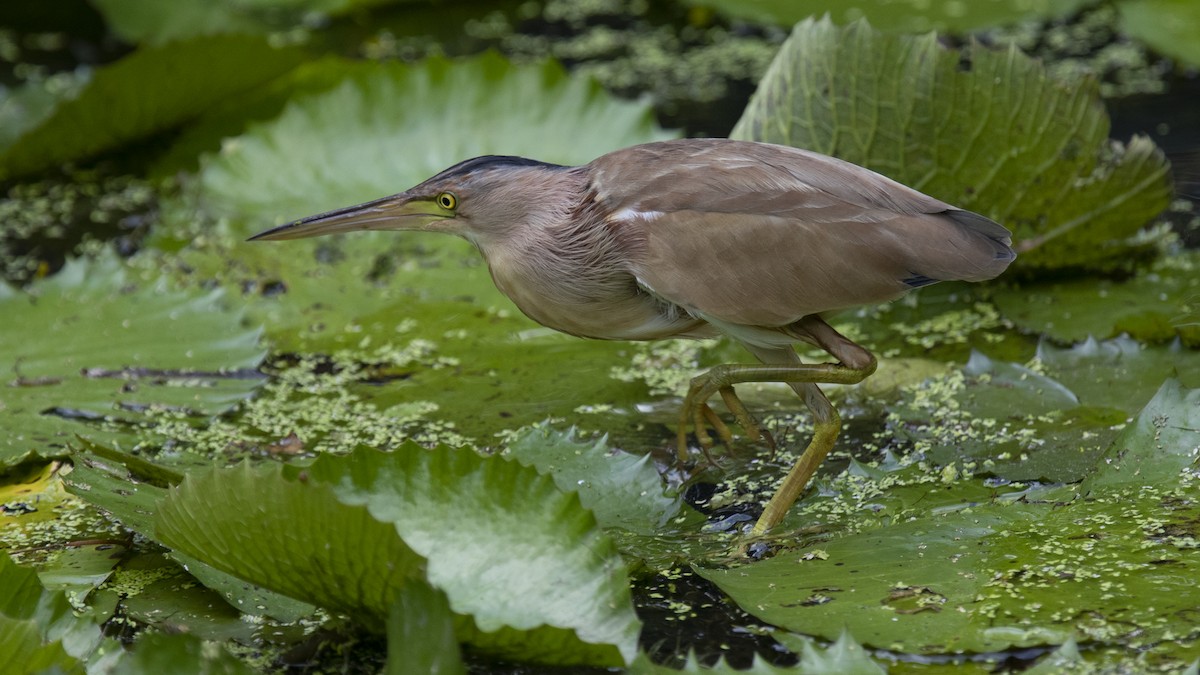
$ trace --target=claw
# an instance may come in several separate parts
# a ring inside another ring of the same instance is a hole
[[[694,379],[681,408],[677,440],[677,454],[681,464],[688,456],[687,429],[692,428],[705,459],[711,464],[717,464],[709,452],[716,445],[708,430],[710,426],[725,446],[731,449],[734,441],[732,432],[709,405],[707,399],[718,392],[751,442],[765,441],[774,454],[775,448],[774,439],[767,430],[763,429],[751,415],[731,385],[721,385],[721,378],[711,371]]]

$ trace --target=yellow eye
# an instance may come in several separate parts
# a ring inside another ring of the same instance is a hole
[[[436,198],[436,203],[442,208],[446,210],[453,210],[457,207],[458,201],[456,196],[449,192],[442,192]]]

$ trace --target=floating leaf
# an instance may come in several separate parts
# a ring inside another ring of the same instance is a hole
[[[1121,0],[1117,5],[1121,21],[1120,25],[1123,32],[1146,43],[1157,52],[1175,58],[1192,67],[1200,66],[1200,45],[1195,38],[1200,32],[1200,5],[1190,0]]]
[[[111,665],[112,671],[128,675],[154,675],[170,672],[191,672],[206,675],[248,675],[257,672],[227,651],[224,647],[194,635],[145,632],[140,635],[131,648],[118,652]]]
[[[0,149],[0,181],[54,167],[61,163],[84,159],[171,128],[199,115],[203,110],[229,96],[251,89],[293,68],[303,57],[299,48],[272,48],[265,38],[234,36],[197,39],[158,47],[143,48],[121,61],[98,69],[75,96],[61,99],[51,113],[39,115],[39,121]]]
[[[1182,348],[1180,344],[1153,346],[1143,345],[1125,336],[1101,342],[1090,338],[1070,348],[1059,348],[1044,340],[1038,344],[1037,359],[1054,378],[1077,394],[1082,402],[1092,405],[1110,407],[1132,415],[1148,403],[1166,378],[1178,378],[1188,387],[1200,386],[1200,352]]]
[[[832,4],[827,0],[688,0],[692,4],[710,6],[728,15],[766,23],[789,26],[809,17],[832,13],[833,20],[839,23],[848,23],[863,17],[890,32],[916,33],[932,31],[964,33],[982,28],[1042,18],[1053,18],[1065,16],[1087,4],[1087,0],[973,0],[967,2],[931,2],[920,0],[854,0]]]
[[[1080,489],[1041,489],[987,503],[961,503],[952,491],[927,490],[920,517],[820,542],[821,555],[805,555],[813,546],[783,553],[773,559],[728,570],[701,570],[702,575],[718,584],[746,610],[770,624],[832,640],[843,627],[868,646],[929,655],[997,651],[1008,647],[1063,644],[1073,633],[1086,637],[1093,645],[1152,650],[1162,658],[1187,661],[1193,645],[1173,640],[1187,631],[1200,594],[1191,580],[1200,569],[1195,529],[1200,507],[1193,498],[1195,471],[1180,471],[1193,457],[1199,439],[1196,394],[1169,383],[1111,451],[1128,459],[1097,462],[1094,477]]]
[[[285,469],[278,465],[193,472],[162,503],[156,516],[157,534],[165,544],[222,570],[262,586],[354,617],[381,631],[407,583],[427,577],[430,584],[446,593],[456,614],[470,619],[460,623],[459,637],[482,650],[511,658],[552,663],[621,663],[634,649],[638,624],[630,602],[621,559],[574,496],[559,492],[549,479],[515,463],[444,448],[431,452],[411,444],[389,454],[362,449],[346,457],[324,456],[308,469]]]
[[[1195,323],[1194,314],[1200,311],[1200,252],[1191,251],[1164,256],[1133,278],[1123,281],[1104,279],[1083,279],[996,289],[994,301],[1005,317],[1026,331],[1048,335],[1058,341],[1077,342],[1092,337],[1103,339],[1126,333],[1136,339],[1149,342],[1169,342],[1179,337],[1192,347],[1200,347],[1200,326]]]
[[[1179,483],[1183,472],[1188,472],[1194,477],[1200,477],[1200,389],[1186,389],[1178,380],[1168,380],[1133,422],[1117,438],[1103,460],[1103,469],[1082,484],[1083,491],[1095,491],[1122,486],[1169,486]]]
[[[581,163],[626,145],[672,137],[655,126],[649,105],[614,99],[588,78],[568,76],[559,64],[514,65],[493,53],[460,62],[432,58],[417,65],[385,63],[365,72],[355,67],[343,84],[326,91],[299,97],[275,120],[228,141],[199,174],[197,191],[201,206],[211,213],[235,217],[239,235],[248,235],[283,221],[399,192],[463,159],[486,154],[516,154],[556,163]]]
[[[154,521],[160,500],[168,494],[165,486],[147,482],[146,477],[135,477],[123,464],[88,453],[79,453],[72,457],[74,469],[63,478],[69,491],[90,504],[106,512],[125,527],[148,539],[155,538]],[[314,609],[311,605],[251,585],[179,551],[171,551],[170,556],[207,587],[221,594],[229,605],[251,615],[266,615],[284,622],[290,622],[311,614]],[[115,453],[84,442],[84,448],[103,451],[108,456]]]
[[[151,0],[94,0],[94,4],[104,15],[109,25],[127,42],[158,45],[177,40],[203,35],[265,33],[275,30],[283,31],[305,23],[315,24],[331,16],[336,16],[351,10],[386,3],[393,0],[256,0],[249,2],[238,0],[173,0],[169,4]]]
[[[79,260],[69,263],[58,275],[34,284],[26,294],[0,284],[0,311],[6,319],[0,326],[0,368],[10,378],[0,386],[0,418],[7,432],[0,439],[0,466],[8,466],[35,452],[46,456],[58,454],[75,433],[130,440],[126,434],[147,419],[146,412],[154,410],[201,417],[219,414],[250,394],[261,378],[254,370],[263,355],[257,330],[244,327],[239,315],[224,306],[221,291],[195,292],[169,291],[164,280],[152,285],[138,282],[113,255],[93,261]]]
[[[995,361],[975,352],[962,372],[905,388],[903,397],[887,406],[893,434],[914,444],[927,458],[941,465],[953,464],[1013,481],[1077,482],[1085,477],[1097,458],[1112,441],[1126,420],[1149,402],[1165,379],[1178,376],[1185,385],[1200,385],[1200,354],[1177,346],[1144,346],[1125,337],[1103,342],[1089,340],[1071,349],[1058,349],[1043,340],[1030,367]]]
[[[467,675],[454,630],[454,620],[445,594],[420,581],[410,581],[401,589],[399,598],[392,607],[387,623],[388,641],[388,660],[386,672],[390,675],[406,675],[410,673],[428,673],[432,675]]]
[[[0,556],[0,661],[15,673],[37,673],[58,669],[65,672],[82,672],[79,660],[88,658],[101,642],[102,636],[99,626],[85,613],[77,614],[63,592],[44,590],[35,571],[19,567],[5,554]]]
[[[507,452],[515,460],[550,475],[561,490],[578,493],[582,504],[594,513],[600,525],[606,528],[620,528],[641,534],[651,534],[662,530],[668,520],[679,514],[682,504],[681,496],[670,497],[664,494],[662,479],[651,462],[649,455],[635,456],[608,447],[603,439],[590,443],[577,440],[573,432],[561,433],[543,427],[531,429],[509,445]]]
[[[879,34],[862,21],[838,29],[830,19],[798,23],[730,136],[797,146],[833,155],[867,167],[955,205],[981,212],[1010,227],[1023,253],[1015,264],[1029,268],[1112,267],[1129,248],[1125,241],[1167,206],[1173,190],[1166,159],[1152,141],[1138,135],[1125,146],[1108,141],[1109,122],[1093,78],[1066,84],[1051,80],[1041,63],[1020,53],[1015,47],[1000,51],[973,44],[961,53],[941,48],[934,33],[918,37]]]
[[[428,582],[446,593],[456,614],[470,616],[476,628],[468,639],[484,650],[513,658],[554,663],[622,663],[634,657],[639,623],[633,612],[624,564],[613,545],[575,495],[558,491],[551,479],[517,463],[480,456],[471,451],[440,448],[432,452],[411,444],[389,454],[360,450],[346,457],[322,456],[305,473],[313,480],[331,485],[341,501],[354,506],[365,505],[376,518],[391,525],[407,545],[427,559]]]
[[[372,517],[365,508],[342,506],[329,486],[302,480],[285,480],[282,465],[273,463],[257,467],[244,463],[234,468],[193,472],[163,500],[155,516],[155,536],[165,544],[218,569],[284,595],[355,616],[380,632],[399,590],[409,578],[419,578],[424,560],[396,537],[391,526]]]

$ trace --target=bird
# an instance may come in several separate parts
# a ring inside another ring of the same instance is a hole
[[[749,535],[762,536],[780,524],[834,444],[841,428],[840,416],[818,385],[858,383],[876,371],[877,357],[833,328],[823,316],[839,310],[894,300],[915,289],[945,280],[982,281],[998,277],[1016,257],[1009,230],[985,216],[953,206],[861,166],[801,148],[752,141],[692,138],[645,143],[610,152],[580,166],[559,165],[515,156],[487,155],[461,161],[404,192],[294,221],[257,234],[251,241],[292,239],[363,230],[439,231],[467,239],[482,253],[496,287],[532,320],[561,332],[585,338],[636,341],[725,336],[743,345],[759,364],[719,364],[693,378],[681,405],[674,444],[681,464],[690,458],[689,428],[706,456],[714,444],[709,426],[728,448],[733,434],[707,402],[718,394],[749,441],[774,445],[733,389],[743,383],[782,382],[793,388],[814,418],[813,437],[761,512]],[[802,363],[794,347],[801,342],[818,347],[834,359],[828,362]]]

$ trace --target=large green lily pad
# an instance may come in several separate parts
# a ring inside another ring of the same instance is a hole
[[[380,631],[410,580],[427,582],[445,592],[455,613],[461,617],[459,637],[486,651],[511,658],[552,663],[615,664],[633,658],[637,628],[621,558],[574,495],[559,492],[550,479],[515,463],[443,447],[432,452],[411,443],[388,454],[362,448],[347,457],[324,456],[307,469],[247,465],[190,474],[161,504],[155,517],[157,535],[165,544],[226,572],[275,591],[345,613]]]
[[[774,625],[831,639],[844,627],[868,646],[925,654],[953,654],[996,651],[1011,647],[1061,644],[1074,634],[1104,645],[1148,650],[1167,663],[1185,664],[1197,648],[1189,614],[1200,599],[1191,580],[1200,568],[1194,529],[1200,508],[1195,501],[1194,449],[1198,441],[1197,394],[1169,381],[1112,448],[1115,461],[1099,460],[1089,481],[1079,488],[1045,488],[990,501],[963,503],[954,498],[954,491],[926,490],[920,514],[901,522],[838,537],[760,562],[730,569],[700,570],[749,612]]]
[[[1015,49],[995,50],[974,44],[959,52],[942,48],[933,33],[917,37],[879,34],[862,21],[840,29],[827,19],[800,22],[774,61],[731,136],[792,145],[833,155],[872,169],[957,206],[981,212],[1012,229],[1021,255],[1015,264],[1024,268],[1109,267],[1119,264],[1131,245],[1125,241],[1166,207],[1174,191],[1164,155],[1149,139],[1138,136],[1123,145],[1108,140],[1109,123],[1094,80],[1085,79],[1067,84],[1051,80],[1042,64]]]
[[[330,16],[336,16],[352,10],[386,3],[394,0],[178,0],[164,4],[155,0],[95,0],[95,4],[115,31],[126,41],[155,45],[202,35],[267,33],[273,30],[284,30],[305,22],[316,24]]]
[[[164,279],[150,284],[139,280],[111,254],[93,261],[73,260],[56,275],[32,285],[27,293],[0,284],[0,310],[6,318],[0,325],[0,367],[9,377],[0,390],[0,416],[6,432],[0,440],[0,466],[7,466],[37,452],[45,456],[58,455],[75,434],[95,435],[131,445],[143,438],[137,429],[156,415],[198,419],[221,413],[248,396],[261,380],[255,369],[263,355],[258,330],[244,325],[240,313],[227,307],[221,291],[170,291]]]
[[[845,24],[863,17],[890,32],[915,33],[932,31],[963,33],[982,28],[1034,19],[1062,17],[1087,4],[1086,0],[972,0],[968,2],[954,2],[942,0],[852,0],[833,4],[825,0],[688,0],[694,4],[701,4],[733,16],[788,26],[812,16],[830,15],[834,21]]]
[[[551,476],[560,489],[578,493],[582,503],[594,513],[599,523],[606,528],[619,528],[642,534],[650,534],[662,530],[669,520],[678,514],[683,506],[681,495],[667,496],[663,483],[648,454],[636,456],[608,447],[604,439],[588,443],[575,438],[573,432],[563,433],[540,427],[529,430],[509,445],[505,455]]]
[[[1078,342],[1090,337],[1106,339],[1125,333],[1136,339],[1149,342],[1168,342],[1178,338],[1192,347],[1200,346],[1200,328],[1195,319],[1200,309],[1200,253],[1183,251],[1161,257],[1134,277],[1121,281],[1085,278],[997,289],[994,300],[1004,316],[1026,331],[1048,335],[1059,341]]]
[[[517,463],[495,457],[485,458],[468,449],[438,448],[430,452],[411,443],[388,455],[361,450],[347,457],[322,456],[303,475],[331,486],[342,502],[352,506],[365,505],[376,519],[392,525],[406,544],[428,559],[426,573],[430,584],[445,591],[456,614],[470,616],[476,629],[466,638],[483,649],[516,658],[555,663],[625,663],[634,657],[640,623],[633,612],[625,567],[611,540],[601,532],[592,514],[582,507],[576,495],[559,491],[551,479]]]
[[[1121,29],[1131,36],[1147,43],[1157,52],[1175,58],[1192,67],[1200,65],[1200,45],[1194,37],[1200,32],[1200,5],[1189,0],[1121,0],[1117,5],[1121,21]]]
[[[67,89],[68,94],[53,106],[38,105],[39,113],[24,122],[24,132],[0,148],[0,181],[54,167],[63,162],[85,159],[171,128],[197,116],[226,97],[252,89],[298,65],[303,53],[297,48],[275,48],[264,37],[228,36],[198,39],[140,50],[122,60],[97,70],[83,86]]]
[[[18,566],[5,554],[0,556],[0,657],[6,665],[6,670],[13,673],[82,672],[81,663],[95,652],[103,638],[99,625],[88,613],[76,612],[63,592],[46,590],[40,583],[36,572]]]
[[[164,544],[225,572],[282,594],[354,616],[380,632],[397,593],[409,578],[420,578],[424,560],[394,535],[391,526],[372,517],[364,508],[341,507],[329,486],[282,479],[282,464],[269,464],[255,467],[245,462],[232,469],[204,471],[188,474],[178,488],[171,489],[154,514],[154,533]]]

